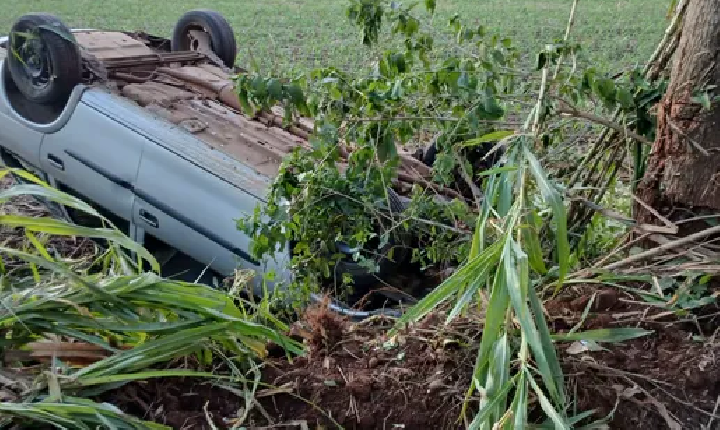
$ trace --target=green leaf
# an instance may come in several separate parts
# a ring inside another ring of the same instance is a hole
[[[547,355],[542,340],[542,334],[534,322],[532,312],[527,303],[528,297],[529,283],[527,265],[527,256],[513,240],[507,239],[504,246],[503,255],[503,263],[507,284],[508,294],[517,318],[532,352],[545,385],[554,399],[560,399],[562,387],[558,385],[555,379],[557,375],[552,369],[555,365],[553,358]]]
[[[652,334],[655,331],[645,330],[640,328],[630,327],[622,327],[620,328],[615,328],[588,330],[583,332],[578,332],[562,334],[552,334],[552,339],[556,341],[580,341],[585,340],[589,341],[615,343],[645,336]]]
[[[511,130],[499,130],[484,135],[478,138],[470,139],[459,144],[462,147],[472,147],[480,145],[484,143],[492,142],[496,142],[516,133]]]
[[[566,401],[565,392],[564,390],[565,386],[562,369],[552,339],[549,327],[545,319],[544,309],[535,289],[529,287],[528,295],[535,324],[538,330],[538,333],[544,356],[546,357],[551,374],[547,377],[553,376],[558,392],[553,396],[557,403],[564,405]]]
[[[271,99],[271,103],[278,101],[282,99],[283,87],[281,82],[277,79],[270,78],[267,85],[268,93]]]
[[[491,245],[456,271],[453,275],[448,278],[431,292],[406,312],[399,318],[395,327],[391,330],[390,335],[395,334],[402,325],[419,320],[456,293],[471,277],[475,282],[488,276],[490,268],[497,264],[500,252],[502,248],[502,243],[498,242]]]
[[[561,287],[570,265],[570,247],[568,239],[567,224],[567,217],[563,199],[561,195],[550,182],[537,159],[527,146],[523,144],[523,149],[531,171],[540,190],[545,203],[549,205],[553,213],[553,217],[559,269],[558,276],[558,289]]]
[[[634,101],[632,96],[628,90],[622,87],[618,87],[616,93],[616,99],[623,109],[630,109],[634,107]]]
[[[570,430],[570,426],[566,422],[552,405],[545,395],[543,391],[538,385],[528,370],[524,370],[527,374],[526,378],[530,383],[537,396],[543,411],[548,415],[555,425],[555,429],[562,430]]]
[[[84,378],[78,381],[82,386],[89,386],[109,384],[120,382],[126,382],[137,381],[160,378],[183,377],[190,377],[211,379],[218,380],[236,380],[237,376],[226,375],[180,369],[172,369],[168,370],[160,370],[146,371],[129,374],[112,374],[95,378],[90,377]]]
[[[539,237],[539,232],[541,225],[541,219],[536,211],[529,211],[525,217],[525,225],[522,229],[522,236],[528,255],[529,263],[533,270],[544,276],[547,272],[547,269],[545,265],[543,252]]]
[[[468,428],[471,430],[477,430],[483,428],[483,425],[497,406],[500,405],[504,398],[513,386],[517,377],[517,375],[505,383],[498,391],[497,395],[490,399],[476,415]]]
[[[526,380],[526,372],[520,372],[518,380],[517,387],[511,408],[514,413],[514,420],[512,428],[508,422],[508,429],[523,429],[527,428],[528,411],[529,407],[528,402],[528,384]]]
[[[0,218],[0,225],[6,225],[12,227],[20,227],[33,232],[41,232],[58,235],[69,236],[78,236],[99,239],[104,239],[122,246],[131,251],[135,252],[150,263],[152,267],[156,272],[160,273],[160,266],[156,259],[143,247],[119,231],[114,229],[82,227],[59,220],[47,217],[30,217],[11,215],[2,215]]]
[[[612,79],[606,78],[600,78],[595,81],[596,92],[600,97],[603,102],[607,105],[612,105],[615,101],[615,93],[616,95],[615,83]]]
[[[39,402],[35,403],[16,403],[6,402],[0,403],[0,412],[3,416],[16,418],[18,420],[49,424],[56,428],[69,429],[119,428],[131,430],[171,430],[171,427],[133,417],[106,403],[95,403],[85,399],[66,398],[64,403]]]
[[[0,192],[0,202],[6,202],[12,198],[22,196],[32,196],[49,200],[60,204],[64,206],[80,210],[104,220],[105,222],[110,223],[106,218],[89,205],[81,200],[62,192],[47,185],[20,184],[14,185],[8,189]],[[18,175],[25,179],[29,179],[26,175]]]

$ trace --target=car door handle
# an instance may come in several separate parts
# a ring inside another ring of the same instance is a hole
[[[139,217],[142,221],[151,226],[155,228],[159,228],[159,223],[157,218],[154,215],[143,209],[140,209],[139,213]]]
[[[52,166],[59,170],[64,171],[64,162],[58,157],[53,154],[49,153],[47,155],[48,163]]]

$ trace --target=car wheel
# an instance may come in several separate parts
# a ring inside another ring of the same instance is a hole
[[[175,25],[171,42],[171,51],[188,51],[193,50],[202,51],[202,41],[197,36],[196,30],[208,35],[211,51],[229,68],[233,68],[237,54],[237,47],[234,33],[232,28],[225,18],[217,12],[209,10],[193,10],[184,14]]]
[[[433,166],[437,155],[437,149],[436,142],[432,142],[432,143],[427,149],[423,155],[422,157],[422,161],[426,166],[431,167]]]
[[[352,277],[354,286],[360,289],[370,287],[393,272],[408,256],[408,246],[409,238],[407,234],[400,233],[391,237],[386,245],[374,254],[351,248],[345,244],[338,244],[339,250],[347,256],[336,264],[335,275],[342,280],[342,275],[346,274]],[[388,189],[389,212],[396,215],[404,211],[407,205],[394,190]],[[354,261],[352,257],[358,250],[368,258],[373,258],[379,267],[377,272],[372,272],[359,263]]]
[[[79,49],[69,28],[53,15],[36,13],[22,16],[13,25],[10,33],[7,60],[11,77],[21,93],[30,101],[42,104],[64,103],[73,89],[82,79],[82,61]]]

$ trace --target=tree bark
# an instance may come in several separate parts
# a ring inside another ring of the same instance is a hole
[[[712,103],[710,109],[703,109],[700,104],[692,101],[693,93],[709,85],[720,85],[720,0],[692,0],[689,4],[683,23],[681,36],[675,55],[668,89],[658,108],[658,127],[655,141],[649,157],[645,176],[638,186],[637,196],[664,215],[676,214],[687,210],[720,213],[720,103]],[[658,223],[656,217],[640,205],[635,204],[636,219],[643,223]],[[710,91],[711,96],[720,93],[719,89]]]

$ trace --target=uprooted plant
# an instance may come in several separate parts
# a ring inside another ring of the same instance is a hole
[[[543,47],[531,72],[518,67],[520,56],[510,39],[488,34],[483,26],[469,27],[457,15],[449,22],[460,55],[440,55],[411,6],[372,0],[352,0],[348,18],[361,27],[363,44],[376,43],[386,21],[402,42],[403,49],[385,51],[366,74],[352,74],[330,67],[288,80],[249,73],[238,78],[239,97],[248,112],[266,109],[278,103],[284,106],[288,123],[298,114],[315,118],[311,150],[298,150],[283,164],[266,207],[240,222],[240,227],[254,236],[254,253],[259,256],[292,242],[301,286],[315,289],[344,256],[336,244],[349,242],[356,251],[353,258],[373,269],[372,255],[399,241],[422,266],[458,266],[457,271],[401,317],[400,325],[418,320],[442,303],[454,303],[447,321],[480,306],[486,322],[469,397],[477,390],[483,397],[471,428],[490,428],[498,422],[506,428],[523,428],[528,422],[528,398],[533,392],[551,425],[565,429],[589,416],[587,411],[570,417],[570,403],[538,291],[549,286],[557,293],[570,269],[592,256],[577,248],[588,227],[605,228],[584,218],[569,224],[566,203],[571,199],[597,211],[627,153],[631,155],[634,179],[640,177],[656,124],[652,109],[665,90],[665,79],[648,79],[639,68],[612,77],[584,64],[579,45],[570,43],[569,37],[577,2],[573,6],[565,38]],[[552,159],[568,152],[567,131],[580,120],[621,134],[629,151],[614,155],[606,172],[596,164],[579,173],[565,167],[553,170]],[[402,190],[411,200],[399,214],[380,210],[378,203],[392,199],[388,190],[398,176],[398,148],[419,146],[420,159],[431,160],[432,176],[417,180],[411,189]],[[427,0],[426,9],[432,14],[436,2]],[[414,240],[397,240],[401,232]],[[648,333],[642,330],[625,335],[634,336]]]

